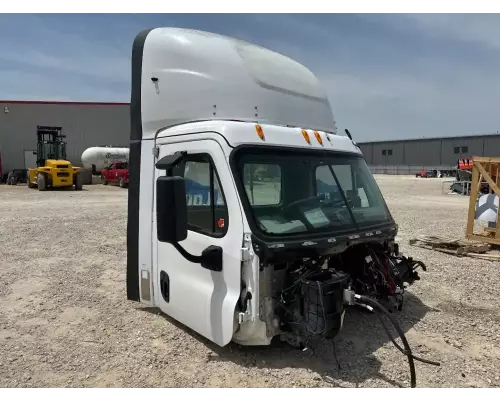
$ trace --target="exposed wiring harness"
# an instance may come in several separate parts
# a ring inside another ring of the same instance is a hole
[[[326,333],[326,314],[325,307],[323,301],[323,292],[321,287],[320,282],[316,282],[318,289],[319,296],[320,300],[321,312],[324,322],[324,326],[318,330],[318,328],[314,329],[311,327],[310,323],[287,307],[284,295],[291,291],[293,296],[297,295],[296,291],[299,290],[299,286],[304,282],[306,278],[314,272],[312,270],[308,270],[299,277],[293,284],[286,288],[282,290],[280,298],[273,298],[279,303],[283,310],[293,318],[292,324],[300,325],[307,334],[309,335],[308,340],[309,341],[311,336],[322,335]]]
[[[333,283],[325,283],[325,290],[329,285],[346,284],[350,275],[350,282],[347,289],[343,290],[343,305],[360,306],[375,314],[392,344],[407,358],[410,371],[410,380],[412,389],[416,387],[416,378],[415,361],[437,366],[442,365],[438,362],[427,360],[413,354],[408,342],[402,329],[390,311],[375,299],[395,296],[401,299],[398,305],[402,304],[402,297],[406,284],[419,279],[416,269],[420,267],[426,271],[426,266],[422,262],[401,256],[393,257],[379,253],[371,249],[370,253],[364,259],[362,270],[356,269],[354,275],[349,274],[342,270],[337,271],[342,277],[338,280],[331,278]],[[325,294],[321,278],[326,274],[331,272],[330,268],[325,268],[325,258],[317,259],[307,259],[298,267],[291,265],[290,278],[278,294],[271,297],[280,305],[282,316],[288,327],[285,333],[285,339],[294,346],[305,347],[313,336],[331,336],[329,329],[333,332],[338,328],[338,321],[331,321],[331,326],[327,329],[327,320],[332,314],[327,314],[326,305],[323,298]],[[402,346],[397,342],[383,317],[388,318],[402,342]],[[338,306],[333,310],[337,319],[341,308],[342,301],[334,303]],[[322,271],[317,278],[313,276],[318,270],[318,265]],[[365,281],[364,276],[369,277]]]
[[[439,362],[432,361],[413,355],[413,354],[403,331],[393,316],[386,308],[376,301],[368,297],[356,294],[354,294],[354,303],[371,311],[375,309],[385,315],[391,322],[400,337],[404,347],[404,349],[395,341],[379,313],[375,313],[380,321],[386,333],[391,341],[398,350],[407,356],[410,370],[411,382],[411,387],[416,388],[416,376],[414,360],[433,365],[440,366]]]

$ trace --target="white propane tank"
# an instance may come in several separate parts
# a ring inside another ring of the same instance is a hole
[[[103,169],[110,165],[113,161],[127,162],[129,157],[129,148],[105,147],[92,147],[85,150],[82,154],[81,159],[83,167],[87,169],[91,169],[94,175],[99,175]]]

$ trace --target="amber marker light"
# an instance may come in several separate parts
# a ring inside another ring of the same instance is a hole
[[[258,135],[261,140],[265,140],[265,138],[263,130],[261,126],[260,125],[256,125],[256,131]]]
[[[311,142],[308,134],[306,130],[302,130],[302,134],[304,138],[308,144],[311,144]]]
[[[314,134],[318,142],[318,143],[322,145],[323,143],[322,138],[319,132],[317,131],[315,131]]]

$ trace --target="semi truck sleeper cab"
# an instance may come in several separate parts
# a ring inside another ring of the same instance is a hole
[[[158,28],[142,32],[135,38],[132,53],[131,131],[129,165],[129,192],[127,238],[127,298],[157,308],[222,347],[232,341],[245,345],[268,345],[275,336],[295,346],[304,346],[313,335],[333,338],[342,327],[345,307],[353,304],[363,296],[387,302],[401,310],[405,288],[419,278],[416,268],[423,265],[401,255],[395,242],[397,226],[359,149],[349,137],[339,135],[329,102],[316,77],[304,66],[280,54],[246,42],[206,32],[171,28]]]

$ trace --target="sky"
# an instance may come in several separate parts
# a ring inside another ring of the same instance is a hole
[[[304,64],[316,74],[323,84],[340,131],[347,127],[356,141],[380,140],[494,133],[500,130],[500,14],[204,14],[0,14],[0,100],[56,100],[122,102],[130,102],[130,58],[133,39],[142,29],[164,26],[182,27],[210,31],[250,41],[282,53]]]

